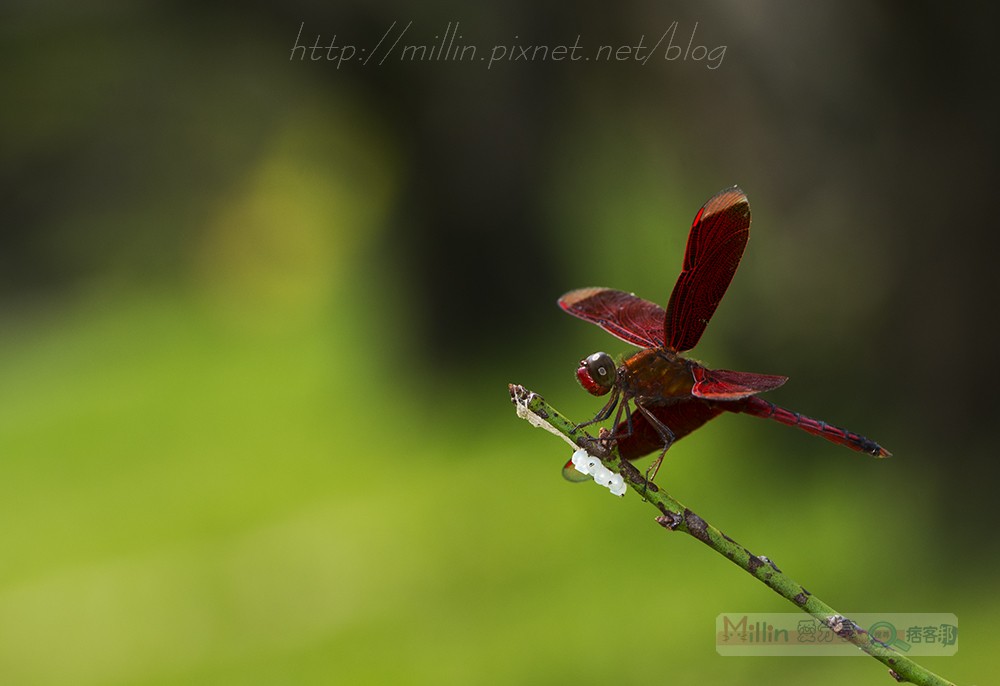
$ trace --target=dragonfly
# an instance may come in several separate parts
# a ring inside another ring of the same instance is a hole
[[[634,294],[608,288],[583,288],[568,292],[557,301],[565,312],[596,325],[619,339],[642,349],[617,363],[606,352],[597,352],[581,360],[575,374],[585,390],[596,396],[610,396],[603,408],[581,427],[605,421],[615,414],[611,435],[624,459],[634,460],[659,450],[659,455],[646,473],[651,482],[671,445],[723,412],[741,413],[778,421],[824,438],[836,444],[877,457],[890,457],[889,451],[864,436],[778,406],[757,396],[782,386],[788,377],[709,368],[682,355],[696,346],[728,288],[739,265],[749,237],[751,216],[748,198],[737,185],[718,192],[703,205],[694,218],[688,238],[682,269],[665,309]],[[569,461],[563,469],[564,476],[571,481],[586,480]]]

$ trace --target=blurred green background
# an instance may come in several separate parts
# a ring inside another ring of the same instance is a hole
[[[718,613],[788,611],[791,606],[692,539],[663,533],[647,504],[561,480],[566,445],[516,419],[505,384],[524,383],[575,419],[591,417],[600,404],[573,381],[576,362],[596,349],[622,354],[629,346],[558,311],[555,299],[570,288],[605,284],[664,303],[677,276],[690,219],[713,192],[738,182],[750,196],[755,230],[741,269],[695,355],[711,366],[789,375],[770,400],[869,435],[896,455],[878,463],[780,425],[735,415],[722,417],[675,446],[657,480],[677,497],[843,612],[955,612],[962,632],[958,656],[921,662],[961,683],[985,683],[994,666],[998,596],[994,436],[997,385],[995,164],[998,154],[993,18],[965,9],[886,3],[627,3],[612,9],[563,4],[345,3],[332,7],[300,0],[287,3],[10,3],[2,11],[3,100],[0,159],[0,682],[6,684],[404,684],[673,682],[682,683],[888,683],[884,668],[870,659],[719,657],[712,641]],[[372,50],[384,33],[406,44],[437,45],[451,22],[460,45],[568,45],[651,45],[677,21],[675,43],[727,47],[716,69],[692,60],[520,62],[363,60],[289,59],[296,37]]]

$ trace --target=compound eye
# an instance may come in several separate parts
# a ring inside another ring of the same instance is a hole
[[[584,388],[592,394],[598,396],[606,394],[610,391],[614,384],[616,376],[616,367],[611,357],[607,353],[597,352],[581,361],[576,373],[579,381]]]

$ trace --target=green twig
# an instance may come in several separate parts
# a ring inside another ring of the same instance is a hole
[[[838,636],[851,643],[889,668],[890,675],[899,682],[908,682],[922,686],[954,686],[950,682],[924,668],[896,650],[874,638],[864,629],[810,593],[801,585],[775,567],[767,558],[756,556],[643,476],[630,462],[621,459],[613,442],[592,437],[549,405],[539,396],[517,385],[509,385],[511,400],[517,406],[518,414],[535,425],[546,429],[601,460],[606,467],[622,475],[628,485],[659,510],[656,520],[665,529],[687,533],[719,553],[802,610],[820,621]]]

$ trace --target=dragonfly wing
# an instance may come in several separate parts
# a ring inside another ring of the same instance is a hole
[[[691,393],[697,397],[716,400],[739,400],[763,392],[772,390],[781,386],[787,381],[787,377],[725,370],[710,370],[697,366],[693,366],[692,370],[695,380]]]
[[[651,302],[642,299],[630,293],[606,288],[585,288],[575,290],[565,294],[558,301],[559,306],[567,312],[581,319],[594,323],[618,338],[631,344],[645,348],[660,347],[664,345],[664,319],[666,314],[663,308]]]
[[[676,441],[692,432],[722,412],[724,408],[712,402],[696,398],[692,398],[668,405],[652,406],[646,407],[658,420],[672,431]],[[659,432],[641,412],[632,412],[632,430],[629,434],[628,422],[624,421],[619,424],[616,430],[618,448],[623,458],[633,460],[653,452],[662,450],[665,442]]]
[[[583,473],[578,471],[571,460],[566,463],[562,469],[562,475],[567,481],[576,482],[581,482],[586,481],[592,478],[589,474]]]
[[[693,222],[688,239],[682,271],[672,292],[666,312],[664,328],[668,346],[677,351],[687,351],[696,345],[724,295],[736,271],[748,240],[751,217],[748,199],[739,187],[734,186],[715,195],[700,209]]]

